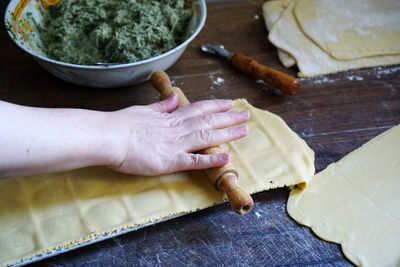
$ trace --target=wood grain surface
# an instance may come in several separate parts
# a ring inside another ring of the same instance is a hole
[[[276,50],[267,40],[267,33],[261,13],[261,6],[264,1],[207,1],[208,15],[205,27],[176,64],[167,71],[174,85],[181,88],[191,102],[204,99],[225,98],[247,98],[250,103],[259,108],[268,110],[282,117],[292,129],[302,137],[316,153],[316,167],[317,173],[375,136],[400,123],[400,66],[377,67],[306,79],[301,79],[302,89],[296,96],[288,96],[269,87],[262,81],[239,72],[220,59],[204,54],[200,51],[200,44],[207,42],[216,42],[222,44],[231,51],[253,57],[262,64],[292,75],[297,73],[296,68],[286,69],[278,62]],[[260,193],[254,195],[255,205],[254,210],[246,216],[237,216],[226,203],[85,247],[39,262],[34,266],[108,266],[112,265],[127,266],[196,266],[345,266],[351,265],[344,257],[338,245],[320,240],[307,228],[297,225],[286,213],[287,190],[279,189]],[[61,81],[45,71],[28,55],[21,51],[8,37],[1,18],[0,43],[0,99],[19,104],[43,107],[71,107],[101,110],[114,110],[137,104],[148,104],[157,101],[159,96],[149,83],[114,89],[99,89],[80,87]],[[1,17],[4,16],[6,1],[1,1]]]

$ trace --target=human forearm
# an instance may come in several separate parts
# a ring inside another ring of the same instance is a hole
[[[77,109],[53,109],[28,107],[10,104],[0,101],[0,112],[1,116],[0,123],[0,177],[5,178],[38,173],[59,171],[95,165],[108,165],[113,163],[113,153],[119,153],[112,148],[119,146],[112,144],[118,142],[118,138],[113,135],[113,131],[109,131],[109,113]]]
[[[230,159],[227,153],[203,155],[194,152],[247,136],[248,130],[247,126],[236,126],[249,120],[249,111],[238,111],[228,112],[232,107],[232,101],[224,100],[216,100],[200,101],[177,108],[178,97],[175,93],[165,100],[146,106],[134,106],[111,112],[103,112],[78,109],[50,109],[19,106],[0,101],[0,178],[6,178],[41,173],[60,171],[95,165],[105,165],[116,171],[141,175],[156,175],[191,169],[202,169],[224,166]]]

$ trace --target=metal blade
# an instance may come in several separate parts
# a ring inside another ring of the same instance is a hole
[[[234,55],[234,53],[232,53],[225,49],[226,48],[222,45],[216,44],[207,43],[201,45],[201,50],[204,52],[215,55],[221,57],[230,61]]]

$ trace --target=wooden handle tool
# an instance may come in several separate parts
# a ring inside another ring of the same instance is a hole
[[[238,173],[235,169],[232,163],[229,163],[223,167],[211,168],[204,171],[212,184],[219,190],[226,193],[231,207],[236,213],[243,215],[249,212],[253,208],[254,204],[252,197],[238,184]],[[152,74],[151,81],[153,86],[161,95],[161,99],[167,98],[172,92],[176,92],[179,97],[179,106],[185,105],[190,103],[182,91],[177,87],[172,87],[169,77],[164,71],[157,71]],[[223,153],[221,146],[217,146],[200,151],[203,154],[208,154]]]
[[[243,72],[248,74],[253,75],[263,80],[270,85],[275,88],[280,90],[286,94],[291,95],[295,95],[299,91],[300,87],[300,81],[296,78],[274,69],[265,66],[261,64],[256,60],[241,54],[235,54],[230,52],[226,50],[224,46],[217,44],[203,44],[201,47],[202,51],[210,54],[217,55],[231,62],[232,65]]]
[[[235,54],[232,58],[231,62],[233,66],[244,72],[255,76],[263,80],[271,86],[280,90],[286,94],[291,95],[295,95],[299,91],[300,87],[300,81],[294,77],[291,76],[279,71],[260,64],[257,60],[251,58],[241,54]]]

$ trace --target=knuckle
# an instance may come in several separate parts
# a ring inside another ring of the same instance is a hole
[[[227,110],[231,108],[232,106],[232,102],[227,100],[226,100],[219,99],[214,101],[215,105],[217,106],[219,110]],[[229,103],[231,104],[228,104]]]
[[[199,165],[200,163],[200,156],[197,154],[189,154],[189,163],[191,167],[194,167]]]
[[[227,113],[231,121],[236,121],[239,117],[238,113],[233,112],[229,112]]]
[[[214,123],[214,116],[213,116],[210,114],[204,114],[201,116],[201,120],[205,123],[207,124],[205,125],[212,126]]]
[[[182,122],[182,120],[181,120],[175,116],[174,116],[169,113],[164,113],[159,116],[158,125],[162,127],[169,128],[173,128],[181,126]]]
[[[208,143],[211,141],[212,135],[211,137],[211,132],[208,130],[201,130],[199,133],[199,137],[204,143]]]
[[[220,101],[216,101],[216,105],[217,105],[219,109],[223,109],[224,107],[223,103]]]
[[[204,104],[201,100],[200,102],[195,102],[191,104],[192,106],[195,110],[199,110],[199,111],[203,110],[204,106]]]
[[[166,120],[166,122],[167,126],[172,128],[181,127],[183,122],[182,120],[179,120],[171,116],[169,116]]]

